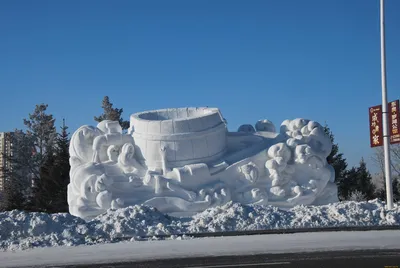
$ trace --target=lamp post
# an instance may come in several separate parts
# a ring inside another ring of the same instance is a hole
[[[385,28],[384,5],[384,0],[380,0],[380,28],[381,50],[381,72],[382,94],[382,111],[383,133],[383,138],[385,170],[386,191],[387,201],[387,209],[393,209],[393,193],[391,176],[390,145],[390,138],[388,130],[388,105],[387,98],[386,75],[386,64],[385,41]]]

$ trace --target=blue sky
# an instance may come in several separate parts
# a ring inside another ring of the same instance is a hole
[[[232,130],[245,123],[254,123],[260,119],[270,119],[278,127],[283,120],[301,117],[328,123],[350,165],[357,164],[362,156],[369,162],[372,151],[369,147],[368,107],[381,103],[379,20],[379,0],[284,0],[278,1],[266,0],[238,1],[234,0],[152,1],[93,1],[36,1],[0,0],[0,86],[1,94],[0,117],[0,132],[23,127],[22,119],[34,109],[35,104],[49,103],[49,112],[55,115],[58,125],[64,116],[72,132],[82,124],[94,124],[93,117],[101,112],[101,99],[108,94],[116,107],[124,108],[125,119],[133,112],[167,107],[208,106],[219,107]],[[387,63],[389,100],[399,99],[400,95],[400,0],[386,0]]]

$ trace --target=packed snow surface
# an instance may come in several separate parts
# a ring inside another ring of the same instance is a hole
[[[164,260],[182,258],[191,258],[225,256],[241,256],[263,254],[305,253],[305,257],[308,252],[326,252],[327,256],[332,251],[342,251],[347,252],[357,250],[381,250],[400,251],[400,230],[387,230],[385,231],[361,231],[323,232],[305,233],[260,235],[223,237],[192,239],[181,241],[172,240],[143,242],[128,242],[101,244],[87,246],[40,248],[29,250],[0,252],[0,267],[62,267],[66,265],[83,265],[103,267],[119,267],[118,263],[125,262],[133,262],[155,260]],[[235,263],[236,267],[250,267],[248,266]],[[217,266],[221,268],[230,266]],[[136,266],[132,263],[131,268]],[[272,267],[281,267],[273,265]]]
[[[321,206],[297,206],[288,210],[284,210],[270,206],[247,206],[234,203],[229,203],[220,207],[211,208],[190,218],[180,218],[168,216],[151,207],[143,206],[135,206],[114,210],[110,210],[88,222],[66,213],[57,214],[35,213],[30,213],[19,211],[0,212],[0,249],[5,250],[14,250],[27,249],[36,247],[90,245],[100,243],[118,242],[127,239],[131,241],[149,239],[163,235],[171,239],[177,239],[176,235],[209,232],[299,228],[311,227],[360,226],[395,225],[400,225],[400,207],[398,206],[391,210],[385,209],[385,204],[376,200],[366,202],[344,202]]]

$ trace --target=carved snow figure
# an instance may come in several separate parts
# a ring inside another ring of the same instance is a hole
[[[126,143],[122,146],[120,155],[118,156],[118,160],[117,160],[120,167],[124,173],[130,175],[128,176],[139,177],[144,176],[146,169],[146,168],[141,165],[135,158],[135,148],[134,144]]]
[[[238,132],[251,133],[255,133],[256,131],[253,126],[249,124],[244,124],[246,125],[242,125],[238,128]]]
[[[259,172],[257,166],[253,163],[251,162],[238,168],[239,171],[244,174],[244,175],[246,179],[247,180],[253,184],[258,181],[259,176]]]
[[[103,134],[96,137],[93,141],[93,162],[97,163],[101,163],[101,150],[105,147],[112,145],[116,146],[121,146],[126,143],[133,143],[133,139],[131,135],[122,135],[122,129],[118,122],[114,121],[104,120],[97,125],[97,128],[101,130]]]
[[[255,127],[256,131],[261,132],[261,131],[266,132],[275,132],[276,130],[274,124],[270,121],[266,119],[257,121]]]
[[[268,120],[259,120],[254,127],[250,125],[242,125],[237,132],[228,132],[225,120],[217,108],[186,108],[166,109],[133,114],[128,134],[123,134],[118,122],[105,120],[99,123],[96,127],[82,126],[72,135],[70,149],[71,181],[68,187],[68,203],[72,214],[88,220],[108,210],[139,204],[152,205],[162,212],[174,215],[192,215],[213,206],[222,205],[231,201],[246,204],[274,205],[281,207],[292,207],[299,204],[315,204],[320,205],[338,201],[333,169],[326,161],[332,146],[329,138],[318,123],[304,119],[286,120],[281,124],[280,133],[275,133],[275,126]]]
[[[280,187],[289,182],[290,178],[290,174],[292,173],[292,167],[288,166],[288,162],[291,158],[292,154],[289,148],[286,144],[282,143],[278,143],[270,147],[268,151],[268,155],[270,158],[270,160],[266,161],[265,167],[269,170],[270,175],[269,176],[272,180],[271,187],[279,187],[274,189],[275,193],[280,193],[277,195],[284,195],[284,190]]]
[[[117,209],[122,208],[124,207],[124,203],[123,199],[119,198],[114,199],[116,200],[112,200],[111,204],[111,208],[113,209]]]
[[[160,154],[162,163],[162,167],[163,173],[165,176],[169,171],[167,167],[168,163],[167,162],[167,148],[163,146],[160,149]]]

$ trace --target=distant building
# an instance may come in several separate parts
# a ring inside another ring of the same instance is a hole
[[[6,175],[4,171],[5,169],[10,170],[12,170],[12,164],[9,160],[9,158],[13,156],[15,154],[14,137],[15,137],[14,132],[0,132],[0,191],[4,191],[5,183],[7,179]]]

